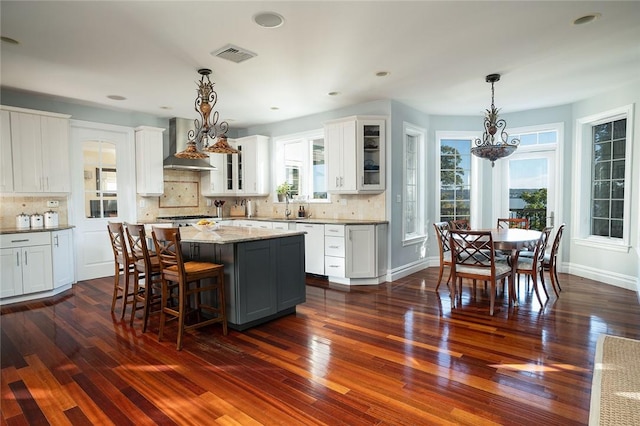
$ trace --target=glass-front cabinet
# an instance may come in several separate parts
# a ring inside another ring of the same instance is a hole
[[[327,155],[328,192],[339,193],[364,193],[383,192],[385,188],[385,117],[375,116],[354,116],[325,123],[325,140]]]

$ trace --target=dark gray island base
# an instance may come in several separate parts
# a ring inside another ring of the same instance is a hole
[[[180,228],[184,254],[193,259],[224,264],[226,300],[228,326],[237,330],[243,330],[288,314],[295,313],[295,306],[306,301],[305,284],[305,255],[304,232],[271,230],[252,228],[222,227],[217,230],[200,232],[193,228]]]

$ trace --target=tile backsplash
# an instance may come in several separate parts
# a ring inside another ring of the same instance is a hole
[[[145,197],[137,196],[137,221],[152,221],[159,216],[200,215],[216,216],[216,208],[213,204],[213,199],[200,196],[200,172],[173,170],[164,170],[165,194],[161,197]],[[304,206],[306,215],[316,219],[361,220],[385,220],[386,216],[385,204],[386,200],[385,193],[366,195],[332,195],[330,202],[314,203],[291,201],[289,207],[292,219],[296,217],[300,205]],[[69,224],[68,215],[68,197],[40,196],[17,196],[8,194],[0,197],[0,213],[1,217],[0,228],[15,228],[15,217],[20,213],[33,214],[51,210],[59,212],[59,224],[64,225]],[[230,217],[231,206],[245,199],[251,199],[253,208],[254,217],[285,217],[285,203],[275,201],[275,190],[272,195],[257,197],[215,197],[226,202],[223,207],[223,217]],[[47,208],[47,201],[58,201],[60,205],[56,208]]]

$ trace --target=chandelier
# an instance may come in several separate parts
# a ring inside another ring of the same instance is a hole
[[[217,94],[213,89],[213,84],[208,77],[213,72],[209,69],[198,69],[201,78],[198,84],[197,96],[195,100],[195,110],[200,114],[200,119],[194,119],[195,129],[189,130],[187,146],[185,150],[174,154],[175,157],[189,159],[205,159],[209,157],[205,152],[213,153],[232,154],[239,152],[228,144],[226,134],[228,128],[228,124],[225,120],[218,124],[219,115],[218,111],[213,111],[213,108],[217,102]]]
[[[491,82],[491,108],[486,110],[484,121],[484,131],[482,139],[478,138],[474,140],[474,147],[471,148],[471,153],[478,157],[490,160],[493,168],[495,164],[495,160],[509,156],[516,150],[519,143],[519,139],[513,139],[509,140],[509,137],[505,130],[506,126],[506,121],[498,116],[499,109],[494,106],[494,83],[500,80],[500,74],[491,74],[486,76],[486,82]],[[495,136],[499,131],[499,139]]]

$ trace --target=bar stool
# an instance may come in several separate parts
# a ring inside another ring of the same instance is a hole
[[[206,262],[192,261],[185,262],[182,251],[179,228],[161,228],[153,226],[152,231],[152,236],[161,267],[162,287],[162,297],[160,315],[160,324],[158,340],[162,340],[167,315],[178,321],[177,350],[181,350],[184,331],[201,327],[215,323],[222,323],[223,335],[227,335],[226,301],[224,287],[224,265]],[[201,294],[215,289],[217,295],[217,306],[202,303]],[[177,283],[178,293],[178,303],[173,307],[169,306],[170,290],[170,283]],[[202,310],[216,315],[211,319],[202,319],[201,314]],[[186,316],[196,313],[196,321],[186,325]],[[214,279],[214,284],[201,285],[201,281],[207,279]],[[192,305],[191,296],[195,299]]]
[[[161,279],[161,270],[159,260],[155,253],[150,253],[148,249],[146,232],[144,225],[136,224],[127,224],[125,228],[132,258],[134,263],[134,276],[133,305],[130,320],[130,325],[132,325],[137,310],[143,309],[143,333],[146,332],[149,317],[152,307],[156,307],[153,313],[159,313],[162,286]],[[140,286],[140,282],[143,278],[145,284],[141,290]],[[137,302],[143,304],[138,308]]]
[[[121,319],[124,318],[127,305],[133,304],[133,292],[129,292],[129,278],[134,272],[134,263],[129,251],[124,235],[123,224],[119,222],[108,222],[108,230],[114,255],[115,265],[115,271],[113,295],[112,299],[111,312],[114,312],[117,299],[121,298],[123,301]],[[124,274],[124,285],[120,284],[120,274]]]

